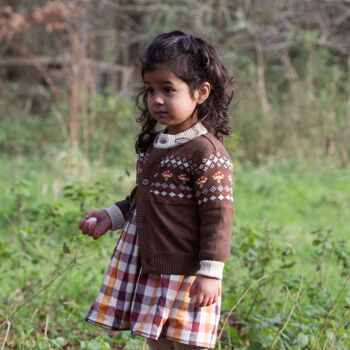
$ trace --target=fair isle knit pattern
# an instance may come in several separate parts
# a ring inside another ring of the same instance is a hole
[[[160,167],[165,171],[156,172],[153,176],[154,180],[151,184],[151,190],[155,195],[174,198],[174,197],[190,199],[194,197],[192,187],[187,185],[190,181],[192,176],[196,176],[195,182],[198,187],[196,198],[198,204],[205,203],[209,201],[224,200],[233,201],[232,186],[232,174],[226,175],[224,174],[232,171],[232,164],[230,159],[217,152],[203,159],[201,163],[197,164],[183,156],[173,154],[165,157],[161,160]],[[215,183],[208,188],[204,185],[209,180],[208,169],[216,168],[216,170],[211,176]],[[173,179],[175,175],[181,183],[179,186],[175,185]],[[222,182],[226,183],[225,176],[227,176],[228,184],[222,186]],[[142,153],[139,158],[144,159],[144,154]],[[174,173],[179,170],[181,172]]]

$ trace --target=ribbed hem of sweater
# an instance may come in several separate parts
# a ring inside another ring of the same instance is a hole
[[[223,275],[224,264],[223,262],[206,260],[202,260],[201,262],[200,260],[200,269],[197,271],[197,275],[200,275],[213,278],[222,279]]]
[[[156,137],[153,143],[153,147],[161,149],[171,148],[187,142],[191,140],[208,132],[204,125],[199,121],[190,128],[180,133],[173,135],[165,133],[165,130],[159,133]]]
[[[109,216],[111,220],[112,224],[111,230],[114,231],[123,228],[123,227],[125,223],[125,219],[120,209],[116,205],[112,205],[112,206],[107,208],[103,208],[103,209]]]

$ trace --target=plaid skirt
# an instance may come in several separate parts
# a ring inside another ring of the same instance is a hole
[[[142,268],[140,264],[136,222],[136,207],[125,224],[119,239],[103,282],[97,297],[85,319],[88,322],[112,330],[129,330],[134,334],[157,340],[160,336],[187,345],[209,348],[215,347],[220,314],[221,294],[216,303],[206,307],[194,307],[190,300],[189,291],[196,276],[189,276],[170,274],[148,273],[142,273]]]

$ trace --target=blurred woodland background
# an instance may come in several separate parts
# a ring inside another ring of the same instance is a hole
[[[0,333],[0,349],[36,349],[135,350],[146,349],[145,341],[126,332],[109,333],[85,323],[84,318],[96,296],[119,234],[109,232],[96,242],[80,233],[78,223],[88,210],[106,207],[128,194],[135,182],[135,159],[134,141],[139,129],[135,120],[138,114],[134,99],[140,84],[139,57],[152,38],[160,33],[178,29],[204,38],[213,43],[236,78],[238,88],[230,108],[233,135],[226,138],[225,143],[234,161],[234,192],[235,210],[231,254],[225,265],[223,284],[222,312],[217,350],[350,350],[350,288],[350,165],[350,0],[81,0],[61,1],[39,0],[0,0]]]
[[[44,155],[49,148],[61,148],[67,151],[80,151],[87,158],[104,160],[109,155],[121,154],[118,141],[126,133],[136,134],[134,120],[137,113],[132,100],[140,80],[138,65],[140,55],[153,37],[161,32],[177,29],[206,38],[215,44],[236,77],[240,88],[231,107],[232,125],[235,135],[229,143],[237,146],[237,157],[250,160],[256,165],[269,158],[299,157],[320,158],[325,156],[337,158],[343,165],[349,160],[350,98],[349,58],[350,48],[350,5],[348,0],[332,1],[328,0],[204,1],[92,1],[20,1],[12,0],[1,6],[0,19],[0,59],[1,115],[0,151],[11,155],[39,153]]]

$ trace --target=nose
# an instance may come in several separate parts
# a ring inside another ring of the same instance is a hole
[[[151,103],[155,105],[160,105],[164,104],[164,101],[162,97],[159,93],[154,93],[152,97],[151,95]]]

